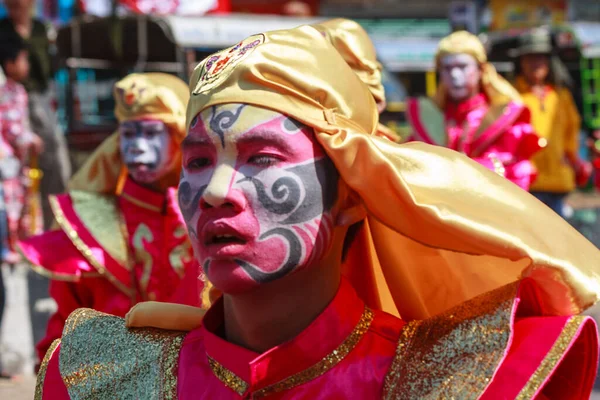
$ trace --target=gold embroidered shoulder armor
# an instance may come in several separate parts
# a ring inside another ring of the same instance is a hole
[[[437,316],[421,321],[414,321],[406,325],[401,334],[394,360],[386,378],[383,398],[387,400],[396,399],[477,399],[488,386],[508,347],[511,333],[511,322],[517,289],[517,284],[510,284],[499,289],[486,293]]]
[[[179,352],[186,333],[154,329],[126,329],[124,319],[89,309],[78,309],[69,316],[64,329],[59,360],[60,372],[72,400],[111,399],[131,399],[168,400],[177,398],[177,375]]]

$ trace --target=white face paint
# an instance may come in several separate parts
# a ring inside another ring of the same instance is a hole
[[[127,167],[129,174],[133,180],[140,184],[151,184],[163,177],[174,168],[176,161],[174,155],[175,147],[167,127],[162,121],[147,119],[149,120],[130,121],[126,121],[120,124],[119,128],[120,134],[120,146],[122,161]]]
[[[479,87],[481,76],[481,72],[477,60],[469,54],[452,54],[446,56],[441,59],[441,65],[440,76],[443,83],[448,89],[448,94],[451,100],[456,101],[460,101],[465,100],[475,95],[479,92]]]

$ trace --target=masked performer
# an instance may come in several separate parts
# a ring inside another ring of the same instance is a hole
[[[412,139],[447,147],[463,153],[527,190],[536,176],[536,171],[529,159],[546,144],[537,136],[530,123],[530,113],[521,100],[518,93],[505,79],[498,75],[495,69],[487,60],[485,49],[477,37],[465,31],[452,33],[440,42],[436,56],[436,64],[441,80],[435,99],[417,98],[409,99],[407,106],[407,115],[413,131]]]
[[[457,152],[420,143],[396,144],[375,135],[379,116],[372,95],[331,44],[313,27],[258,34],[204,60],[196,69],[190,81],[191,98],[187,113],[188,135],[182,144],[183,168],[178,198],[197,258],[211,283],[224,294],[206,311],[188,306],[150,302],[135,306],[125,320],[84,308],[70,315],[62,337],[48,353],[38,378],[37,398],[53,400],[71,398],[287,399],[532,398],[541,394],[550,398],[588,398],[593,384],[598,353],[596,327],[590,318],[573,316],[597,301],[600,291],[597,267],[589,265],[599,257],[598,250],[562,219],[523,190]]]
[[[46,337],[36,346],[42,358],[53,340],[60,337],[66,319],[72,311],[83,306],[123,317],[136,302],[147,300],[171,301],[185,271],[195,265],[184,225],[177,206],[175,188],[179,179],[181,160],[179,145],[185,133],[185,108],[189,97],[187,86],[178,78],[164,74],[133,74],[116,83],[114,91],[116,103],[115,112],[120,128],[102,144],[70,182],[70,192],[51,198],[52,207],[59,229],[21,242],[21,249],[36,271],[52,279],[50,293],[57,303],[59,310],[50,318]]]

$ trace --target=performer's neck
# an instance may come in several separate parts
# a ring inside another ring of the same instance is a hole
[[[325,259],[321,265],[315,265],[271,283],[263,285],[258,289],[252,292],[239,295],[224,295],[224,306],[225,340],[259,353],[262,353],[295,337],[310,325],[334,298],[339,286],[341,277],[341,269],[339,260],[335,266]]]
[[[451,103],[458,106],[458,105],[466,103],[481,95],[481,91],[473,91],[475,92],[469,94],[468,96],[458,99],[454,99],[450,97],[449,99]]]

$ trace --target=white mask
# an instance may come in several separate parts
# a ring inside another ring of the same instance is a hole
[[[465,100],[475,95],[479,90],[479,85],[481,77],[481,72],[477,60],[469,54],[451,54],[441,58],[440,75],[442,81],[447,88],[450,99],[454,101],[460,101]]]
[[[120,134],[120,148],[122,160],[127,167],[130,176],[139,184],[151,184],[163,177],[172,170],[176,161],[174,155],[175,147],[167,127],[162,121],[156,120],[140,120],[138,121],[126,121],[120,124],[119,128]]]

